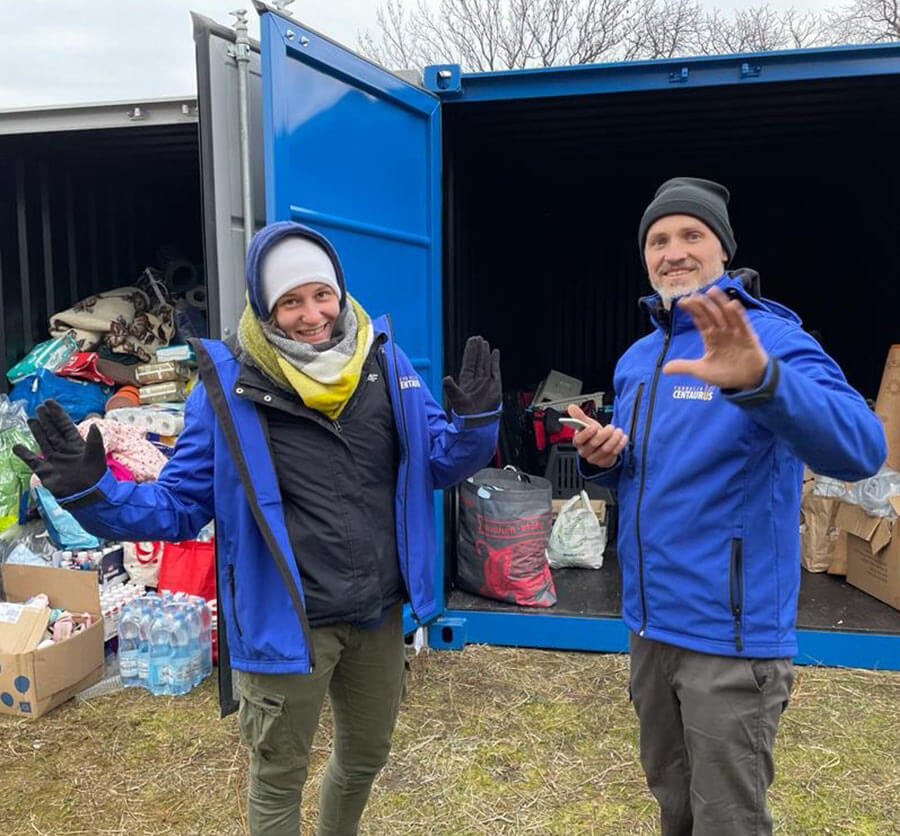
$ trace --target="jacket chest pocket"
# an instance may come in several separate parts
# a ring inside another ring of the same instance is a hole
[[[637,430],[639,414],[642,404],[645,385],[643,380],[638,383],[632,403],[627,425],[624,426],[628,435],[628,440],[625,453],[625,465],[626,471],[629,476],[634,476],[636,465],[636,442],[635,435]]]

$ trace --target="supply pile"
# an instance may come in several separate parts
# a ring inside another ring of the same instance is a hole
[[[109,470],[119,481],[155,481],[174,451],[184,426],[185,401],[197,380],[196,357],[188,339],[207,336],[206,310],[200,270],[182,258],[164,257],[162,269],[147,267],[133,283],[89,296],[48,318],[48,339],[34,347],[8,371],[10,391],[0,399],[0,711],[35,718],[71,696],[138,684],[153,694],[184,695],[212,671],[215,626],[214,533],[211,522],[194,540],[180,543],[108,542],[86,532],[11,450],[17,443],[39,452],[27,422],[43,402],[52,398],[62,406],[83,437],[95,425],[103,438]],[[45,656],[62,642],[72,651]],[[157,663],[148,667],[152,646]],[[34,678],[43,671],[44,686]],[[50,680],[65,687],[47,688]]]

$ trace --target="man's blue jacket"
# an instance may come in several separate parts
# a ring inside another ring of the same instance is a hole
[[[601,471],[584,462],[583,474],[619,491],[618,555],[623,579],[623,617],[628,627],[641,636],[701,652],[750,657],[788,657],[797,653],[795,624],[800,577],[799,514],[803,461],[816,473],[854,482],[876,473],[887,455],[883,425],[815,340],[801,329],[799,317],[782,305],[751,295],[744,286],[756,278],[750,271],[724,275],[714,284],[744,304],[749,319],[770,359],[763,382],[757,389],[726,392],[689,376],[661,374],[661,368],[668,359],[702,357],[704,344],[689,315],[674,305],[671,314],[660,306],[658,294],[641,301],[650,310],[655,329],[628,349],[616,365],[613,424],[627,432],[630,442],[614,467]]]

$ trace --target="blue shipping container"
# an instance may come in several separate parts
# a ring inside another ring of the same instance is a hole
[[[609,387],[617,356],[649,327],[635,302],[647,287],[636,244],[637,219],[657,185],[668,177],[686,174],[720,180],[732,189],[732,221],[739,244],[736,265],[760,269],[764,293],[798,310],[861,393],[875,397],[887,348],[896,341],[900,288],[893,252],[900,213],[900,175],[893,164],[900,141],[900,44],[486,73],[462,74],[457,66],[429,67],[422,87],[412,85],[316,32],[261,5],[262,31],[260,54],[266,220],[301,220],[328,235],[342,256],[350,289],[374,315],[390,310],[399,341],[436,394],[444,374],[456,372],[465,336],[479,332],[502,350],[505,389],[528,390],[553,367],[584,380],[588,391]],[[481,599],[453,588],[454,500],[448,493],[434,505],[444,536],[442,616],[428,627],[431,646],[451,649],[473,642],[598,651],[627,649],[613,548],[602,571],[566,570],[555,572],[559,603],[540,613]],[[900,669],[900,612],[830,576],[804,574],[799,613],[801,663]],[[685,498],[685,524],[690,524],[690,497]],[[201,150],[204,112],[201,78]]]

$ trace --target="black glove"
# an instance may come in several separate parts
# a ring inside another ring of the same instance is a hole
[[[443,388],[453,411],[459,416],[494,412],[498,411],[501,405],[502,391],[500,368],[500,354],[498,349],[491,350],[489,343],[480,336],[474,336],[467,339],[457,384],[450,375],[443,379]]]
[[[37,408],[37,418],[28,421],[33,435],[45,457],[41,459],[24,445],[14,445],[13,452],[37,474],[43,484],[56,498],[61,499],[84,492],[98,481],[107,470],[105,450],[102,437],[96,425],[91,427],[85,442],[63,408],[55,400],[48,400]]]

